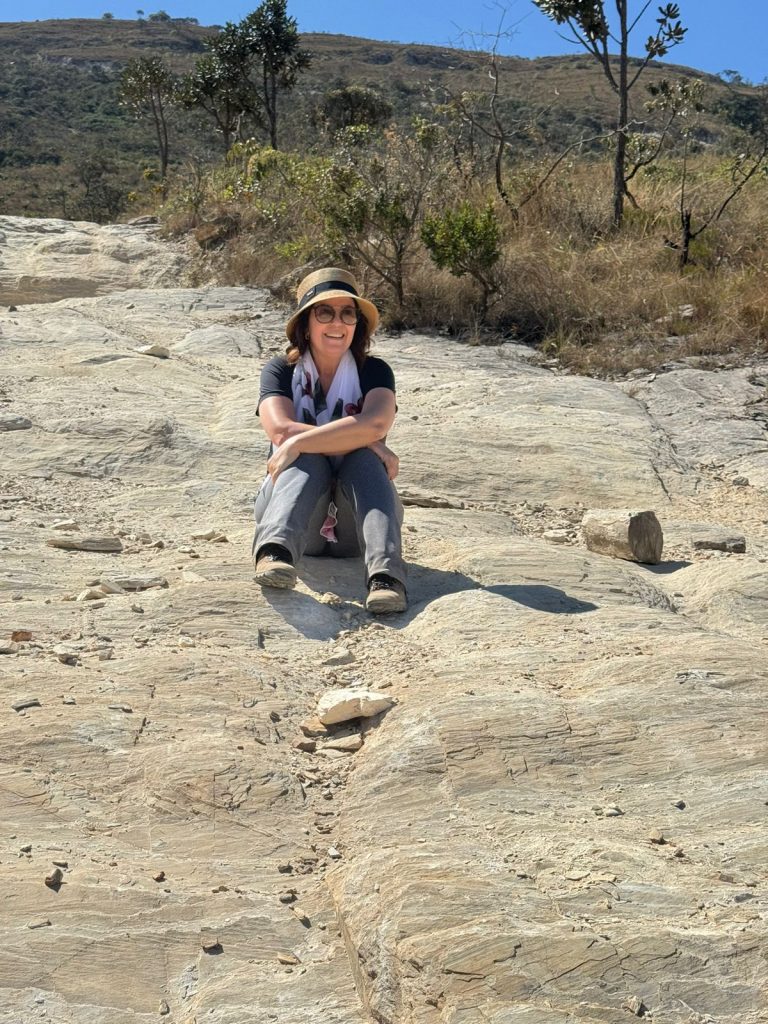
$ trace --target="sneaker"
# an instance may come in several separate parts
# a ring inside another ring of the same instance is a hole
[[[291,589],[296,585],[297,575],[290,553],[283,547],[275,544],[267,544],[260,549],[255,561],[255,576],[256,582],[263,586],[269,586],[284,589]]]
[[[366,609],[373,614],[386,614],[406,611],[407,607],[407,601],[405,588],[401,582],[386,574],[380,573],[372,576],[368,584],[368,596],[366,600]]]

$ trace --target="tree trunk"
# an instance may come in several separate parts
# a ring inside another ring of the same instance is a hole
[[[679,261],[679,265],[681,270],[685,268],[688,264],[690,259],[690,244],[692,240],[691,224],[692,216],[691,210],[685,209],[681,211],[681,239]]]
[[[626,185],[625,174],[629,91],[628,86],[628,51],[627,6],[625,1],[617,4],[620,17],[620,42],[618,100],[618,116],[613,188],[613,223],[615,228],[620,228],[623,220]]]
[[[647,564],[657,564],[661,559],[663,548],[663,532],[655,513],[651,511],[635,511],[624,509],[586,511],[581,526],[587,549],[601,554]]]

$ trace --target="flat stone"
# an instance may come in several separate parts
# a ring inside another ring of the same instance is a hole
[[[347,665],[353,663],[355,660],[354,656],[348,648],[342,647],[336,647],[328,658],[323,659],[323,664],[330,667]]]
[[[338,689],[325,692],[317,704],[317,716],[324,726],[351,720],[362,717],[371,717],[379,714],[389,709],[396,703],[392,697],[374,691],[362,689]]]
[[[321,750],[335,750],[345,752],[355,752],[361,749],[363,745],[363,737],[359,734],[343,737],[330,739],[322,743]]]
[[[278,953],[277,958],[278,962],[284,965],[288,965],[292,966],[299,965],[301,962],[297,956],[287,953]]]
[[[713,526],[705,528],[698,528],[692,535],[692,545],[695,550],[714,550],[735,553],[746,553],[746,539],[743,534],[723,528]]]
[[[65,519],[63,520],[58,520],[51,525],[51,529],[63,532],[78,531],[79,527],[78,523],[73,519]]]
[[[12,709],[17,712],[27,710],[33,708],[41,707],[41,701],[36,697],[27,697],[14,701],[11,705]]]
[[[0,412],[0,432],[6,432],[20,430],[29,430],[32,426],[32,422],[27,418],[21,415],[4,412]]]
[[[82,536],[83,537],[54,537],[46,539],[46,544],[50,547],[66,550],[96,552],[117,553],[123,550],[122,541],[117,537]]]
[[[157,343],[137,347],[134,351],[139,354],[154,357],[160,359],[168,359],[171,354],[169,349],[165,346]]]
[[[164,588],[168,587],[168,581],[166,577],[158,575],[117,575],[102,580],[102,585],[110,585],[119,587],[122,592],[134,592],[157,588]]]

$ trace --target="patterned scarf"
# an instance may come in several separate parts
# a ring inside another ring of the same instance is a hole
[[[296,365],[292,379],[292,387],[294,406],[297,420],[306,424],[319,426],[346,416],[360,413],[362,406],[362,395],[356,361],[348,350],[344,355],[337,369],[327,396],[323,392],[319,379],[319,375],[309,350],[307,350]]]
[[[362,410],[362,394],[356,362],[349,350],[344,354],[337,369],[327,396],[323,391],[318,372],[308,349],[296,365],[292,379],[293,402],[297,421],[307,424],[320,426],[348,415],[355,415]],[[338,510],[332,499],[319,533],[329,542],[337,542],[335,531]],[[332,456],[331,461],[335,468],[340,464],[341,458]]]

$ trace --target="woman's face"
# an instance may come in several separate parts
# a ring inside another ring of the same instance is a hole
[[[351,346],[357,323],[358,311],[352,298],[330,298],[312,306],[309,312],[308,329],[310,350],[315,362],[323,364],[338,363]],[[346,323],[341,319],[342,315],[347,319],[354,322]],[[332,319],[328,322],[320,321],[330,318],[332,313]]]

